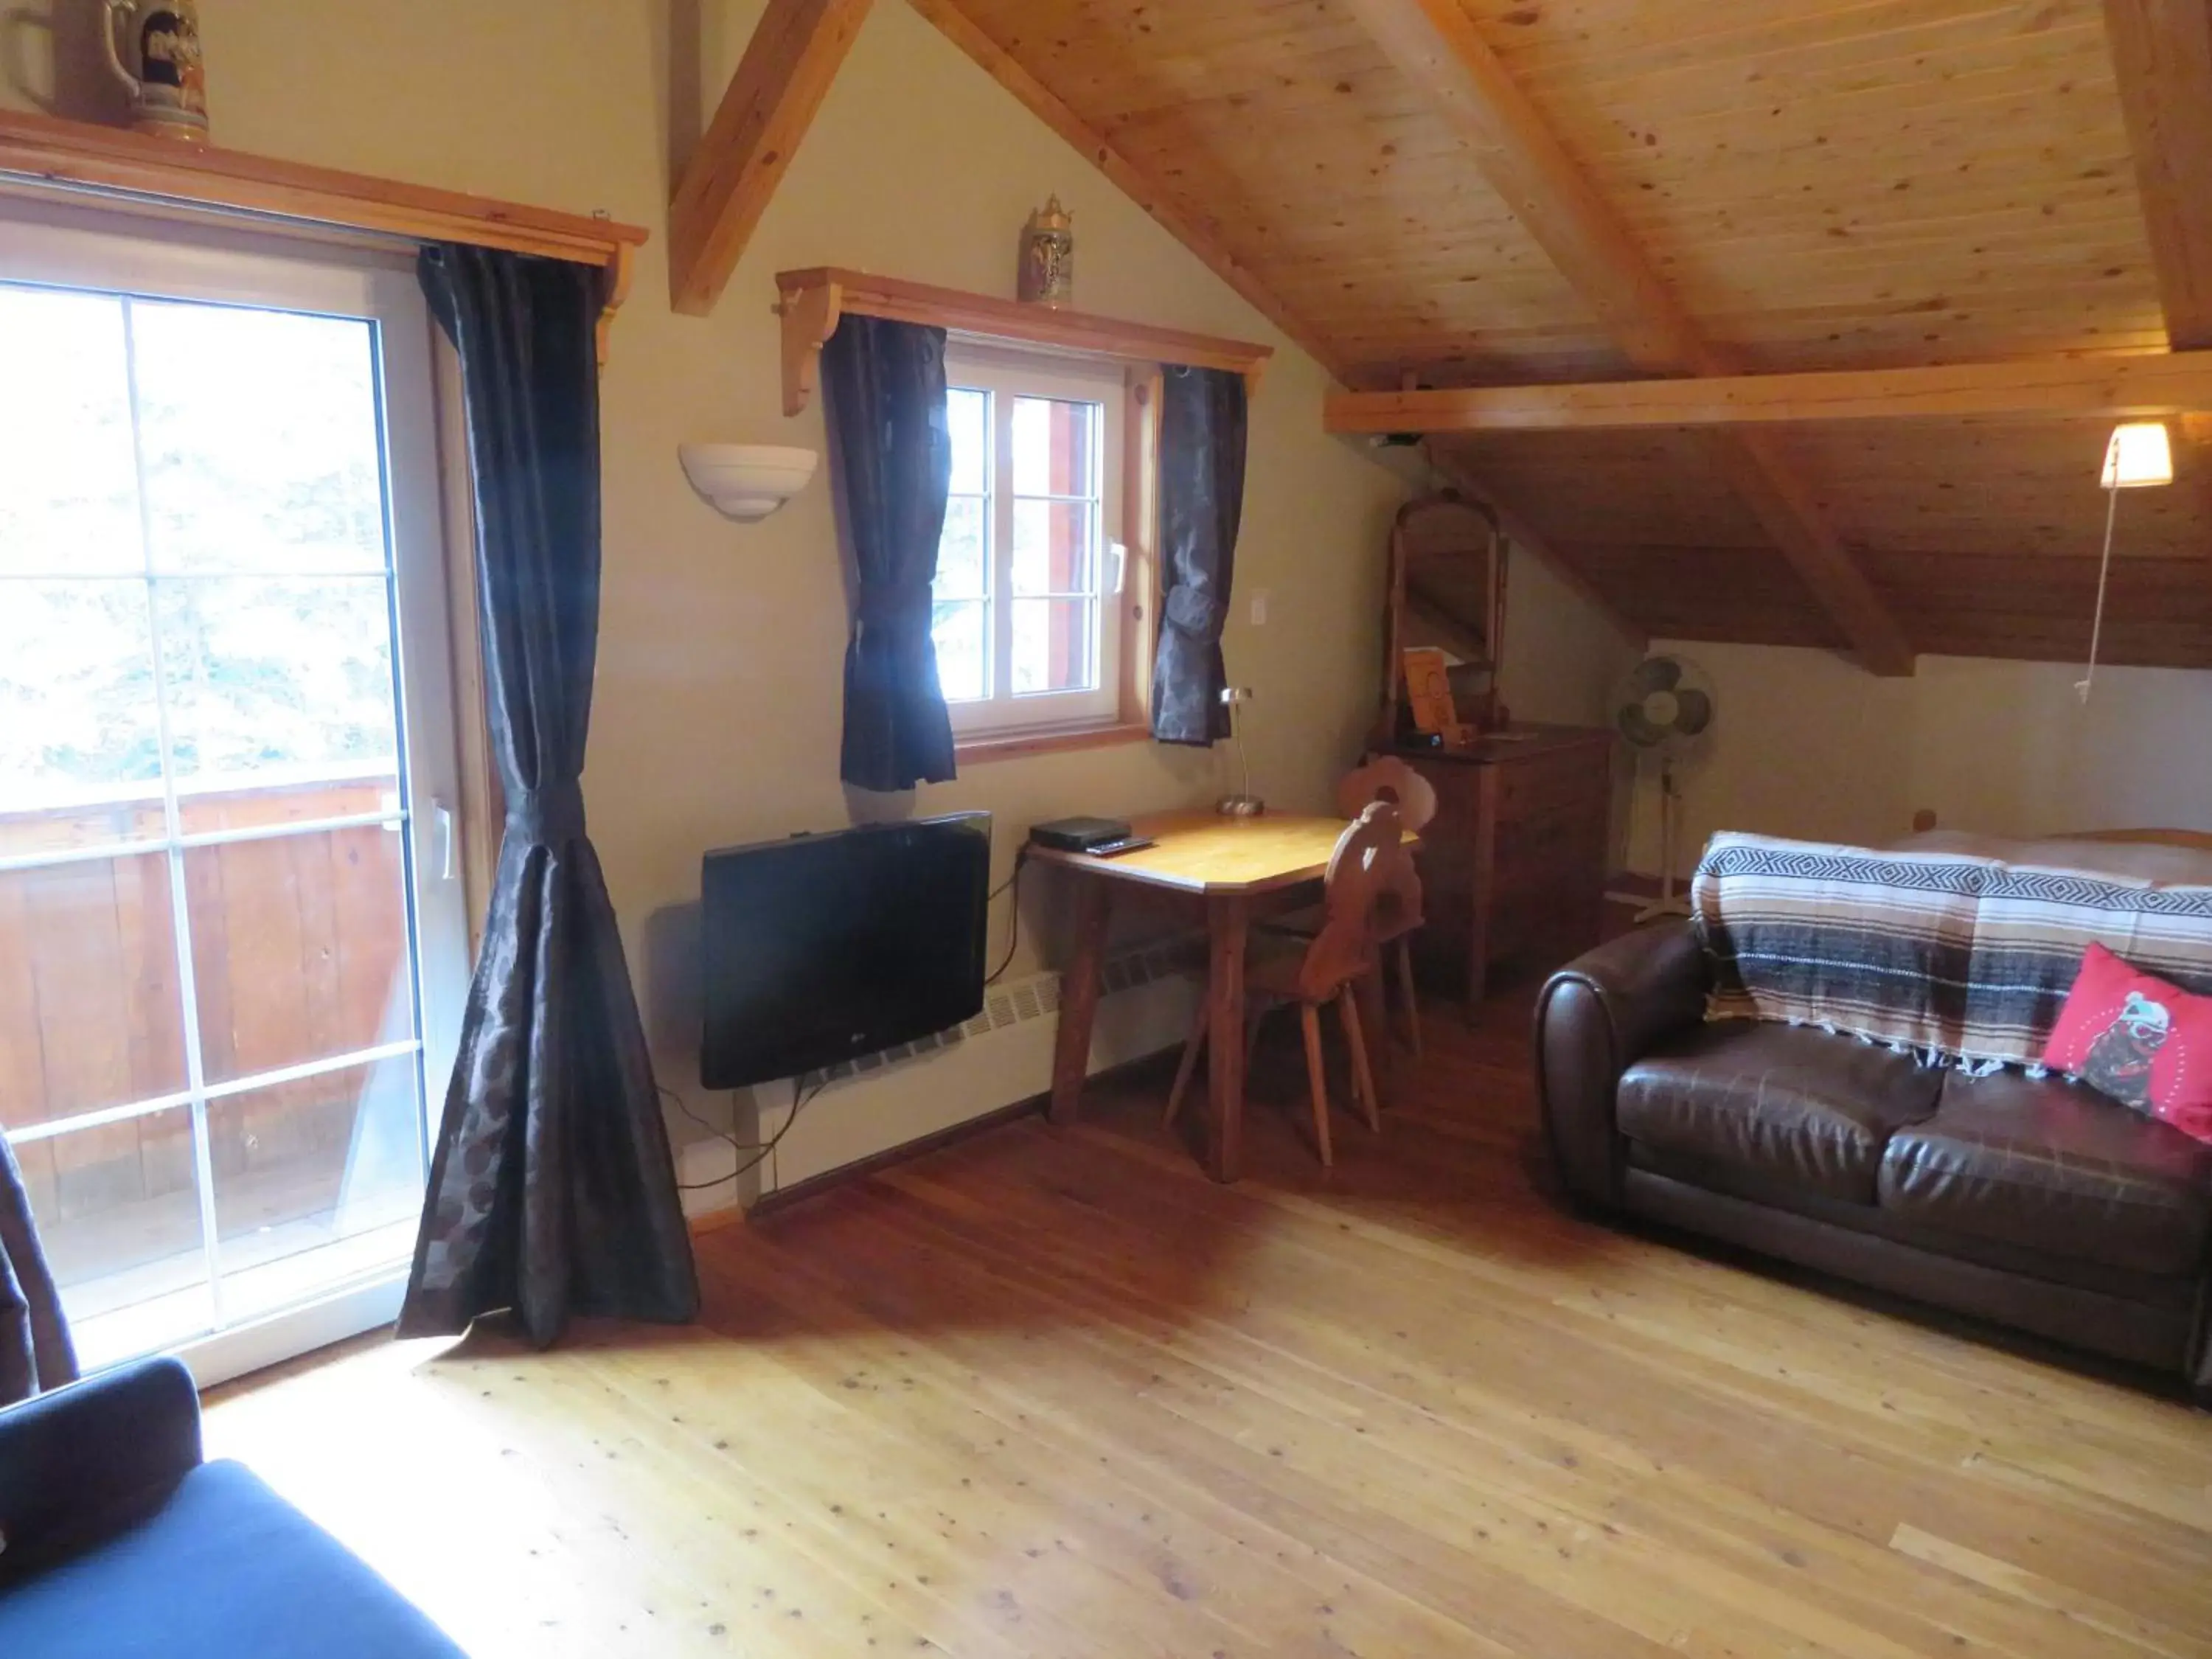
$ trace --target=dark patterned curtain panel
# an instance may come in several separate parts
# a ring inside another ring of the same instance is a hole
[[[1227,617],[1243,495],[1247,445],[1247,387],[1240,374],[1212,369],[1171,367],[1164,376],[1159,464],[1163,605],[1154,677],[1152,735],[1162,742],[1204,745],[1231,736],[1230,713],[1220,699],[1228,681],[1220,642]]]
[[[76,1380],[76,1360],[58,1293],[42,1250],[21,1169],[3,1134],[0,1136],[0,1406],[9,1405]]]
[[[844,318],[824,347],[822,367],[842,522],[858,578],[845,668],[845,708],[841,770],[844,781],[870,790],[892,793],[955,777],[953,737],[939,676],[932,634],[933,583],[949,494],[951,467],[944,330],[863,316]]]
[[[476,495],[479,603],[491,739],[508,810],[483,948],[469,998],[399,1328],[402,1337],[459,1334],[480,1313],[512,1308],[534,1345],[552,1344],[572,1314],[687,1322],[697,1311],[696,1274],[651,1066],[610,898],[586,830],[580,785],[594,671],[600,585],[600,507],[595,320],[599,307],[598,272],[582,265],[468,246],[426,248],[419,270],[433,313],[459,351]]]

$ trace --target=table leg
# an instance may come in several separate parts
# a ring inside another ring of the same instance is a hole
[[[1211,999],[1208,1096],[1203,1161],[1207,1173],[1217,1182],[1233,1182],[1241,1177],[1244,1073],[1245,957],[1250,912],[1249,901],[1242,894],[1210,894],[1208,900],[1210,957],[1207,994]]]
[[[1076,933],[1073,958],[1063,978],[1053,1073],[1049,1120],[1057,1124],[1071,1124],[1078,1118],[1087,1067],[1107,942],[1112,882],[1097,877],[1075,880]]]

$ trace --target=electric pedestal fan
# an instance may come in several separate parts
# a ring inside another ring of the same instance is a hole
[[[1648,756],[1658,760],[1661,782],[1661,893],[1657,902],[1644,908],[1635,919],[1640,923],[1663,915],[1687,915],[1691,908],[1676,892],[1682,801],[1675,775],[1675,765],[1700,751],[1709,741],[1716,717],[1717,700],[1709,678],[1693,664],[1678,656],[1656,655],[1644,660],[1620,683],[1612,700],[1614,723],[1641,764]]]

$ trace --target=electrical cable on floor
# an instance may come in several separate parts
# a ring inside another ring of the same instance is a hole
[[[724,1176],[697,1183],[678,1183],[679,1192],[704,1191],[732,1182],[761,1166],[774,1153],[795,1125],[803,1109],[822,1093],[827,1084],[826,1078],[802,1095],[800,1079],[793,1079],[793,1103],[787,1121],[766,1143],[741,1144],[733,1134],[715,1127],[693,1110],[680,1097],[663,1085],[656,1085],[660,1095],[673,1103],[681,1114],[731,1146],[737,1154],[755,1153],[753,1159]]]

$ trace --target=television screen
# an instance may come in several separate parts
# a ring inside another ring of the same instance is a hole
[[[975,1015],[983,1003],[991,817],[972,813],[916,822],[864,827],[710,853],[702,866],[702,1086],[724,1090],[793,1076],[947,1029]]]

